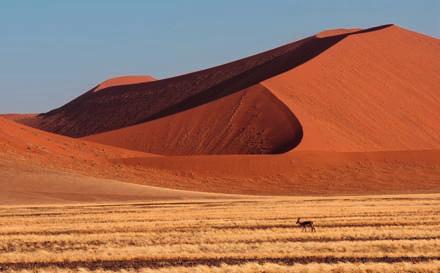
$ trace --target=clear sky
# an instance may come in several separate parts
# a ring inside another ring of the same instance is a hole
[[[65,103],[107,78],[120,75],[151,75],[157,78],[164,78],[220,64],[266,50],[329,28],[352,27],[368,27],[391,23],[440,38],[440,0],[320,0],[224,0],[220,1],[200,0],[150,0],[146,1],[78,0],[71,1],[51,0],[0,0],[0,113],[15,112],[44,112]]]

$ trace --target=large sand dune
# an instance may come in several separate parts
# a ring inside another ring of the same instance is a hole
[[[168,79],[150,82],[128,82],[115,85],[100,85],[105,92],[97,92],[93,89],[64,106],[37,117],[30,124],[42,129],[74,137],[86,136],[88,140],[136,150],[160,154],[269,154],[285,152],[297,147],[302,150],[343,151],[419,150],[440,148],[440,101],[438,91],[440,87],[440,45],[438,40],[391,25],[364,30],[342,30],[326,31],[319,34],[263,53],[221,66]]]

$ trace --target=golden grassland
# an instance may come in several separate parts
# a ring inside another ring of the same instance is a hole
[[[440,272],[440,194],[418,195],[344,197],[265,198],[184,202],[162,202],[127,204],[97,204],[20,207],[0,207],[0,271],[11,272],[216,272],[407,272]],[[297,217],[314,220],[317,232],[302,232],[295,223]]]

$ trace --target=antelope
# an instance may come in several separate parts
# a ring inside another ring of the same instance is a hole
[[[302,228],[302,231],[307,231],[307,227],[309,227],[311,232],[316,232],[316,230],[314,226],[313,221],[301,221],[300,218],[298,218],[296,223]]]

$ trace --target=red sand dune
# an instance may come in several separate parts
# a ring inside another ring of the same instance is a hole
[[[298,146],[300,150],[348,151],[415,150],[440,148],[440,102],[437,90],[440,90],[440,45],[437,39],[409,31],[393,25],[387,25],[366,30],[344,29],[325,31],[317,35],[244,59],[209,69],[159,81],[111,86],[103,93],[92,90],[63,106],[34,118],[30,125],[53,132],[103,143],[130,149],[160,154],[269,154],[286,152]]]
[[[14,120],[51,132],[81,139],[58,136],[4,120],[0,120],[7,130],[0,130],[0,147],[10,147],[0,152],[6,162],[19,162],[20,158],[25,162],[82,175],[148,185],[190,190],[231,193],[292,195],[315,194],[319,195],[436,192],[440,190],[440,75],[440,40],[391,25],[364,30],[332,30],[259,54],[224,65],[168,79],[147,82],[148,79],[121,78],[107,82],[97,93],[97,87],[59,108],[36,116],[9,116]],[[24,144],[30,140],[38,143],[36,151]],[[157,154],[178,156],[155,156],[144,152]]]
[[[344,37],[334,36],[320,39],[310,37],[299,41],[270,51],[217,67],[168,79],[141,84],[119,86],[107,88],[105,92],[96,92],[90,91],[61,107],[39,116],[27,124],[41,129],[69,136],[80,137],[122,128],[143,123],[186,111],[210,102],[215,105],[218,99],[239,92],[256,84],[263,80],[288,70],[312,58]],[[230,153],[250,152],[248,147],[240,147],[240,143],[253,142],[257,143],[262,142],[260,134],[251,135],[229,136],[235,142],[227,147],[238,147],[238,150],[229,150]],[[285,143],[269,143],[270,149],[263,149],[259,147],[250,153],[264,152],[269,153],[281,152]],[[182,135],[176,135],[175,138],[180,138],[195,131],[190,128],[190,130],[181,130]],[[191,147],[197,147],[197,144],[191,143],[183,149],[193,154],[197,151],[191,151]],[[299,143],[296,139],[298,134],[291,134],[290,143]],[[145,144],[149,141],[148,134],[142,134],[143,140]],[[214,132],[224,130],[226,128],[213,128]],[[275,138],[284,142],[287,137]],[[259,131],[263,128],[259,124],[255,131]],[[238,127],[245,127],[245,124],[234,124]],[[263,100],[258,103],[263,105],[267,102]],[[163,151],[164,154],[169,154],[173,151]]]

